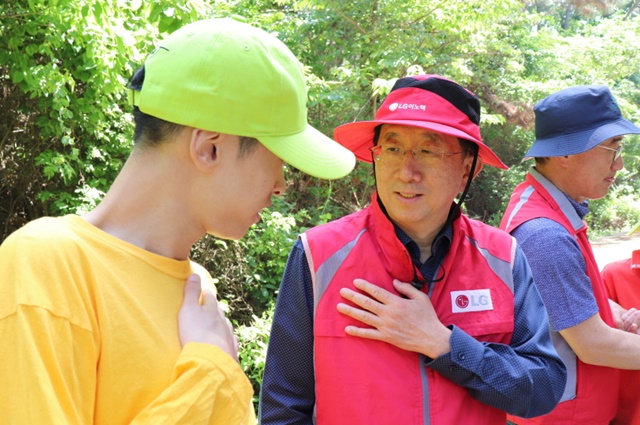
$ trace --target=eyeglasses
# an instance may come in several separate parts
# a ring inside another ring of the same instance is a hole
[[[420,165],[430,165],[437,161],[443,160],[445,156],[467,153],[465,151],[455,152],[445,152],[434,149],[435,148],[405,149],[391,145],[376,145],[370,149],[374,154],[376,161],[387,163],[389,165],[397,165],[401,163],[406,153],[411,151],[413,158],[417,160]]]
[[[600,148],[615,152],[614,154],[613,163],[615,163],[622,154],[623,146],[621,143],[616,149],[600,145],[596,145]]]

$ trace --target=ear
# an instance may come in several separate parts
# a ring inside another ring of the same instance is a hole
[[[223,138],[221,133],[213,132],[194,128],[191,133],[189,144],[189,152],[191,160],[200,171],[207,173],[211,172],[219,161],[219,145]]]
[[[465,160],[464,166],[464,170],[463,179],[461,185],[460,192],[462,192],[465,188],[470,175],[471,169],[473,162],[473,156],[469,155]],[[476,165],[473,176],[472,175],[472,180],[475,179],[482,170],[484,165],[482,158],[478,156],[476,163]]]
[[[568,168],[571,164],[573,162],[581,163],[582,159],[583,158],[578,155],[565,155],[567,156],[551,157],[549,162],[553,162],[553,161],[557,162],[560,166],[562,168]]]
[[[484,163],[482,159],[483,158],[478,157],[474,173],[473,178],[474,179],[477,177],[484,167]]]

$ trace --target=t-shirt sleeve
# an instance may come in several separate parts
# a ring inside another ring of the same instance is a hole
[[[252,399],[253,392],[251,384],[238,363],[218,347],[202,343],[188,343],[184,347],[176,364],[172,380],[167,389],[138,415],[131,425],[146,424],[246,424],[255,423],[255,414],[253,410]]]
[[[598,313],[598,306],[594,297],[591,282],[586,271],[586,263],[576,240],[559,224],[549,219],[539,218],[523,223],[511,233],[517,240],[529,263],[535,283],[542,298],[548,313],[552,330],[560,331],[577,325]]]

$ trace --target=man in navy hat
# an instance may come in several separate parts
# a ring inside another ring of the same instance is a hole
[[[528,259],[535,281],[549,314],[550,325],[555,346],[567,366],[568,377],[562,400],[550,414],[532,421],[511,417],[517,424],[537,423],[606,425],[615,415],[619,374],[616,369],[640,369],[640,337],[634,333],[638,325],[619,305],[612,311],[587,235],[587,227],[584,218],[588,211],[588,200],[604,197],[615,180],[616,172],[623,168],[622,151],[624,134],[640,134],[640,129],[623,118],[614,97],[606,86],[594,85],[567,88],[551,95],[537,103],[534,108],[536,120],[536,140],[524,157],[535,158],[535,164],[522,183],[515,188],[500,226],[515,237]]]
[[[363,210],[305,232],[296,242],[288,260],[277,301],[261,392],[260,420],[262,424],[379,425],[448,424],[505,425],[507,412],[529,417],[547,413],[558,403],[567,373],[551,342],[545,311],[524,256],[511,236],[462,214],[459,207],[471,182],[485,164],[507,168],[480,138],[480,102],[474,94],[449,79],[429,74],[398,79],[372,121],[354,122],[336,128],[334,138],[355,153],[359,161],[373,163],[377,186],[370,205]]]

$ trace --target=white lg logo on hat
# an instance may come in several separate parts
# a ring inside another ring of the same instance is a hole
[[[413,104],[406,103],[402,104],[395,102],[390,105],[389,106],[389,110],[393,112],[394,111],[398,109],[408,110],[420,110],[425,111],[427,106],[423,105]]]

